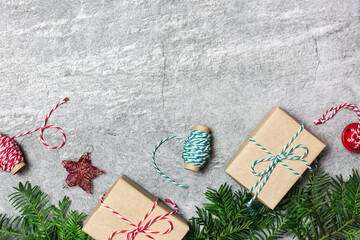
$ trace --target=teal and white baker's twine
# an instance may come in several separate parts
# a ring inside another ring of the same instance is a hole
[[[177,139],[183,143],[183,150],[182,157],[185,163],[189,163],[202,168],[206,162],[207,158],[209,160],[211,147],[210,148],[211,135],[202,131],[192,130],[189,137],[185,141],[181,138],[176,136],[172,136],[164,139],[159,142],[155,147],[152,153],[152,161],[155,168],[158,173],[163,177],[175,185],[183,188],[187,188],[189,186],[180,184],[175,181],[163,173],[158,167],[155,161],[155,154],[158,148],[165,142],[172,139]]]
[[[301,144],[296,145],[286,152],[286,150],[297,136],[300,134],[303,129],[303,124],[297,132],[290,140],[278,155],[275,156],[262,146],[253,139],[249,137],[249,141],[255,144],[262,150],[272,157],[267,158],[259,159],[253,162],[252,167],[251,165],[251,170],[253,174],[260,177],[254,185],[248,192],[250,193],[260,184],[258,189],[252,198],[247,204],[248,208],[252,210],[251,206],[253,202],[260,192],[268,180],[274,168],[276,167],[277,163],[280,163],[289,170],[296,176],[301,177],[301,175],[295,171],[281,160],[299,160],[302,162],[311,170],[311,166],[303,158],[308,154],[308,148]],[[272,161],[270,165],[263,171],[259,173],[255,172],[254,168],[258,163],[267,161]],[[294,154],[293,151],[298,148],[304,148],[304,154],[301,156]]]

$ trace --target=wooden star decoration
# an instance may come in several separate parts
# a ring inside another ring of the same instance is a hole
[[[91,165],[90,157],[88,152],[85,152],[78,161],[63,160],[62,163],[64,167],[67,171],[69,173],[63,185],[64,189],[65,188],[76,186],[81,187],[86,193],[90,194],[92,193],[91,180],[98,176],[103,174],[105,172],[98,168]]]

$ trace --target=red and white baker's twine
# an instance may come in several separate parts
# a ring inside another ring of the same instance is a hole
[[[155,202],[151,209],[147,212],[140,222],[136,225],[130,222],[129,220],[122,216],[117,212],[105,204],[104,203],[104,198],[106,194],[106,193],[102,196],[101,201],[101,203],[104,207],[134,228],[131,230],[121,230],[115,231],[109,236],[108,240],[111,240],[116,234],[123,233],[127,234],[125,238],[125,240],[134,240],[137,234],[140,233],[144,234],[146,236],[150,239],[154,239],[153,237],[148,234],[156,234],[163,235],[168,233],[173,229],[173,225],[171,221],[167,218],[166,217],[170,215],[176,214],[179,210],[175,203],[169,199],[164,200],[166,201],[166,202],[171,204],[175,210],[155,217],[149,221],[142,225],[146,219],[151,213],[154,210],[158,203],[158,198],[156,198]],[[169,228],[165,231],[163,232],[155,231],[148,229],[151,225],[160,220],[164,220],[168,222],[169,224]]]
[[[46,117],[44,122],[42,126],[33,130],[11,137],[0,135],[0,168],[4,171],[10,172],[14,166],[18,164],[23,161],[23,157],[21,151],[17,145],[12,139],[23,136],[40,130],[40,139],[43,144],[48,147],[52,149],[56,149],[60,148],[65,144],[66,140],[66,136],[64,132],[60,127],[53,125],[46,125],[49,118],[53,111],[68,100],[68,98],[64,98],[63,100],[56,104],[56,105],[49,113]],[[54,128],[60,131],[63,137],[63,140],[61,144],[57,146],[52,146],[46,143],[43,137],[43,131],[49,128]]]
[[[347,108],[353,110],[357,113],[359,120],[359,130],[360,128],[360,111],[355,105],[347,103],[345,103],[335,107],[332,107],[325,112],[322,116],[323,117],[315,121],[314,122],[315,125],[321,124],[330,119],[336,114],[339,109],[343,108]],[[331,111],[333,111],[330,116],[326,117],[326,115]]]

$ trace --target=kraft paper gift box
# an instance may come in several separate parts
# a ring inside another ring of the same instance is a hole
[[[135,225],[137,225],[149,211],[153,206],[156,198],[123,174],[119,178],[106,194],[104,197],[104,204],[108,206]],[[82,230],[97,240],[107,240],[112,233],[119,230],[133,230],[134,228],[124,221],[121,218],[99,203],[87,219]],[[166,217],[172,222],[173,228],[169,233],[162,235],[149,233],[150,236],[157,240],[182,240],[189,230],[188,224],[177,213]],[[172,211],[171,209],[159,201],[158,204],[146,219],[142,225],[145,224],[153,218]],[[169,223],[165,220],[159,220],[147,228],[150,230],[164,232],[169,228]],[[123,233],[120,233],[113,236],[112,240],[124,240],[127,234]],[[134,239],[137,240],[149,240],[148,237],[141,233],[137,233]]]
[[[274,156],[278,155],[301,128],[300,124],[283,110],[279,107],[274,107],[266,116],[251,134],[250,138],[254,140],[268,151]],[[254,174],[251,169],[252,164],[257,160],[272,157],[250,140],[246,140],[237,152],[229,162],[225,168],[225,170],[232,178],[249,191],[261,177]],[[258,194],[257,199],[269,208],[274,209],[299,178],[290,170],[278,162],[273,169],[267,180]],[[288,151],[293,147],[299,144],[304,145],[309,151],[303,159],[310,165],[325,147],[326,145],[304,128],[284,152]],[[280,159],[301,176],[308,167],[300,160],[294,160]],[[255,173],[259,173],[267,169],[272,161],[258,162],[254,168]],[[305,151],[301,146],[292,152],[299,156],[303,155]],[[252,192],[253,196],[257,192],[262,182],[261,180],[257,187],[254,188]]]

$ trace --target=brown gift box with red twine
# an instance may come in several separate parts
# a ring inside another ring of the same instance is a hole
[[[167,206],[160,202],[148,192],[138,185],[125,175],[121,175],[115,183],[103,197],[101,201],[88,217],[84,225],[83,230],[96,240],[112,239],[113,240],[144,240],[148,239],[165,240],[182,240],[189,230],[189,225],[177,214],[178,210],[176,206],[170,199],[166,201],[173,206],[174,210],[170,210]]]

